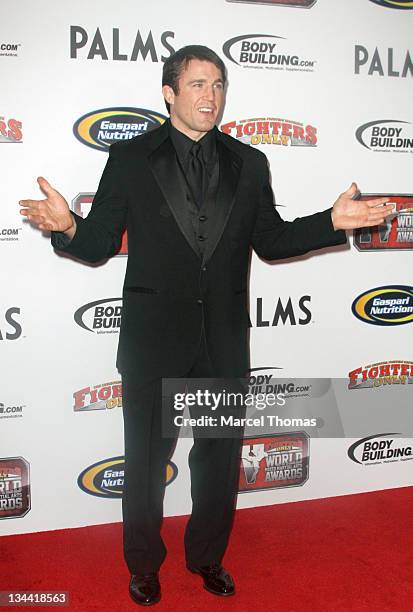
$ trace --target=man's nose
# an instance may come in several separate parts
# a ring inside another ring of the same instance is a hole
[[[207,85],[205,89],[205,95],[206,99],[213,101],[215,100],[216,91],[213,85]]]

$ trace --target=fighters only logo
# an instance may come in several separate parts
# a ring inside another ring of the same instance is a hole
[[[0,143],[23,143],[22,122],[13,118],[7,119],[3,116],[0,116]]]
[[[349,381],[348,387],[351,391],[352,389],[377,388],[392,385],[398,385],[413,384],[413,361],[407,361],[393,360],[395,361],[380,362],[357,368],[348,373]]]
[[[73,408],[75,412],[82,412],[98,410],[110,410],[118,407],[122,407],[122,386],[121,381],[115,381],[97,385],[93,387],[88,386],[73,393],[74,404]]]
[[[317,129],[312,125],[286,119],[267,117],[260,118],[236,120],[221,125],[221,131],[234,137],[247,144],[255,146],[260,145],[271,145],[307,147],[313,147],[317,146]]]

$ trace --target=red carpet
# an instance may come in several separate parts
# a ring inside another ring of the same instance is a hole
[[[238,511],[230,546],[225,559],[225,565],[236,579],[237,593],[234,597],[220,598],[206,592],[199,577],[188,573],[184,567],[182,537],[186,517],[165,519],[163,531],[169,554],[161,572],[163,594],[162,601],[151,609],[161,612],[174,609],[181,611],[266,611],[281,610],[285,612],[388,611],[409,612],[413,611],[413,519],[413,487],[378,492],[257,508]],[[121,524],[99,526],[1,538],[0,590],[69,590],[71,599],[70,610],[83,611],[93,610],[113,612],[144,609],[129,600],[127,588],[129,576],[121,554]],[[39,607],[31,609],[57,609]]]

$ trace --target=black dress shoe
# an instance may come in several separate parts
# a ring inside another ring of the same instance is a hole
[[[138,575],[132,575],[130,580],[129,591],[130,595],[135,602],[141,605],[151,605],[160,601],[161,595],[160,585],[158,575],[157,573],[148,573],[150,574]]]
[[[201,575],[204,580],[204,588],[210,592],[217,595],[226,596],[233,595],[235,592],[235,586],[232,578],[220,564],[214,562],[214,564],[199,567],[187,566],[188,570],[194,573]]]

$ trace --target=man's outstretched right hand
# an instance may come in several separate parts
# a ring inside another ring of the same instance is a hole
[[[20,213],[26,217],[32,224],[42,230],[64,232],[69,238],[73,238],[76,231],[76,225],[74,217],[71,215],[68,203],[60,193],[51,187],[49,183],[42,176],[37,179],[39,185],[46,196],[46,199],[40,200],[21,200],[19,203],[21,207]]]

